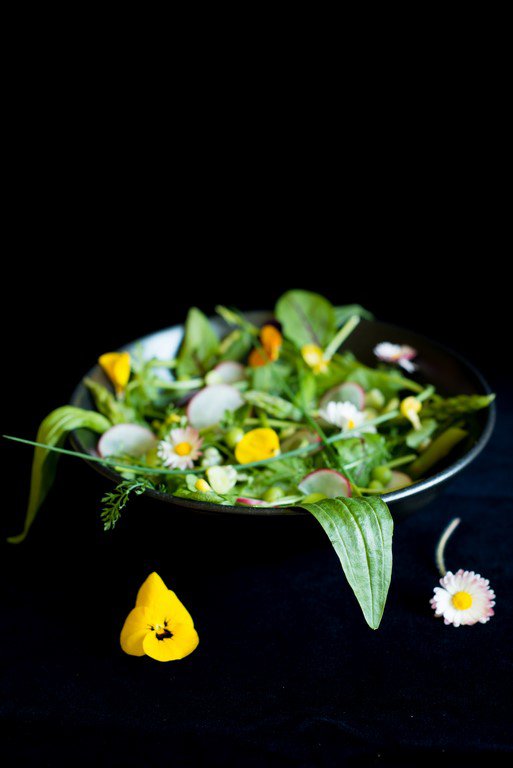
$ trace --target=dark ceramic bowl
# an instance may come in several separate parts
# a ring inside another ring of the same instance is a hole
[[[348,346],[361,362],[373,366],[376,362],[373,352],[374,346],[381,341],[411,345],[418,351],[416,379],[424,384],[432,383],[439,393],[445,396],[460,394],[489,394],[491,390],[479,372],[462,358],[448,349],[417,334],[399,327],[376,321],[361,321],[351,336]],[[479,431],[477,442],[459,445],[459,452],[455,449],[446,462],[440,464],[435,474],[408,487],[384,495],[383,499],[391,507],[395,517],[410,513],[427,504],[439,494],[444,486],[476,458],[489,440],[495,421],[495,405],[476,414]],[[305,511],[295,508],[267,508],[219,505],[205,502],[176,498],[169,494],[151,490],[146,494],[162,501],[202,512],[226,515],[261,516],[282,516],[307,515]],[[153,334],[126,345],[123,349],[132,352],[137,346],[146,358],[170,359],[176,354],[183,336],[183,325],[178,325]],[[94,453],[97,440],[96,436],[84,430],[72,432],[71,440],[75,448],[81,452]],[[95,408],[89,393],[82,381],[74,391],[71,401],[72,405],[88,409]],[[90,462],[92,467],[117,483],[123,480],[118,473],[95,462]],[[245,316],[256,325],[261,325],[272,316],[267,312],[250,312]],[[108,383],[101,368],[97,365],[85,375],[103,384]],[[221,335],[229,329],[221,319],[212,317],[212,322]]]

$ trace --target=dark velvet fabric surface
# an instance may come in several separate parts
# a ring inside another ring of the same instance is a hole
[[[273,766],[413,765],[426,755],[441,766],[506,761],[513,750],[511,702],[513,613],[511,450],[513,407],[506,379],[492,373],[491,383],[499,391],[497,428],[487,449],[434,503],[395,526],[393,579],[382,624],[377,633],[367,628],[328,540],[313,519],[227,519],[202,516],[141,497],[130,502],[116,531],[104,534],[98,519],[99,500],[110,484],[79,461],[62,459],[56,483],[27,541],[19,547],[1,545],[1,749],[9,765],[140,765]],[[122,654],[118,635],[143,580],[155,569],[190,609],[200,637],[199,648],[185,660],[166,664]],[[428,602],[438,581],[432,552],[440,532],[454,515],[463,519],[447,550],[447,567],[473,569],[489,578],[497,594],[496,616],[487,624],[455,629],[434,618]],[[49,383],[37,404],[5,417],[11,431],[29,435],[46,410],[61,404],[102,343],[99,329],[86,343],[89,359],[70,358],[70,375],[62,362],[54,387]],[[4,444],[3,534],[14,532],[20,523],[26,494],[30,449]],[[134,336],[135,327],[106,339],[107,348]],[[18,400],[30,401],[27,382]],[[159,326],[159,318],[145,321],[149,330]]]

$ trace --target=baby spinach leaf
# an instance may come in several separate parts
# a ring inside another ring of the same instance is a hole
[[[53,447],[62,445],[70,431],[83,428],[88,429],[101,434],[110,428],[111,424],[107,418],[99,413],[70,406],[63,406],[53,411],[44,419],[39,428],[36,441]],[[18,535],[7,538],[10,543],[19,543],[24,540],[35,518],[38,511],[53,483],[59,454],[37,446],[34,452],[29,499],[23,531]]]
[[[375,316],[360,305],[356,304],[342,306],[334,307],[336,322],[337,327],[341,327],[350,317],[355,315],[368,320],[373,320]]]
[[[328,300],[317,294],[301,290],[292,290],[284,294],[277,302],[275,313],[282,326],[284,334],[290,340],[300,349],[305,345],[312,344],[324,348],[336,333],[336,321],[334,309]]]
[[[347,579],[356,596],[368,625],[373,629],[378,629],[383,613],[391,578],[392,566],[392,549],[393,519],[385,503],[378,497],[370,498],[349,498],[327,499],[314,503],[300,505],[314,516],[326,532],[338,556]]]
[[[203,375],[212,367],[219,348],[219,340],[207,317],[197,308],[193,307],[189,310],[185,325],[185,334],[178,354],[176,370],[179,378],[185,379]]]

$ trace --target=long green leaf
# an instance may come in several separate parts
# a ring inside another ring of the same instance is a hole
[[[392,567],[392,548],[393,520],[386,504],[379,498],[337,498],[301,505],[317,519],[327,534],[338,556],[347,579],[356,596],[368,625],[377,630],[382,617],[390,583]]]
[[[278,301],[276,305],[276,316],[282,325],[285,336],[289,339],[299,348],[311,343],[324,349],[336,333],[336,321],[335,312],[330,302],[318,294],[301,290],[292,290],[284,294]]]
[[[37,442],[46,444],[53,447],[62,445],[70,431],[82,428],[90,429],[98,433],[104,433],[111,425],[108,419],[99,413],[70,406],[64,406],[53,411],[42,421],[37,434]],[[24,540],[34,520],[39,509],[52,485],[55,475],[58,458],[58,453],[37,446],[34,452],[29,499],[23,531],[18,535],[7,538],[10,543],[19,543]]]
[[[180,378],[192,378],[196,376],[203,376],[211,367],[219,350],[219,340],[207,317],[198,308],[192,307],[188,313],[186,321],[184,338],[177,357],[177,373]]]

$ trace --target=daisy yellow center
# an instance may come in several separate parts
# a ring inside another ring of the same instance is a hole
[[[353,419],[349,419],[347,425],[349,429],[353,429],[355,427],[355,423]]]
[[[473,600],[471,595],[467,592],[463,591],[459,591],[453,595],[452,600],[453,605],[456,609],[461,610],[465,610],[471,607]]]
[[[186,456],[191,453],[193,449],[192,445],[188,442],[184,441],[177,444],[174,449],[176,453],[180,456]]]

